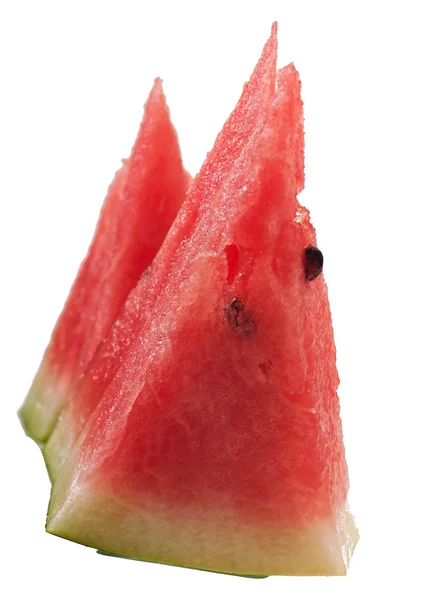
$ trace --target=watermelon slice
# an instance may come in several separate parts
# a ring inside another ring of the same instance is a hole
[[[47,524],[49,532],[107,552],[129,557],[230,573],[258,575],[285,574],[344,575],[358,535],[347,505],[348,478],[340,422],[334,340],[326,285],[321,274],[322,259],[307,210],[298,203],[297,194],[303,186],[303,134],[299,76],[292,64],[279,72],[276,90],[276,28],[240,101],[210,153],[156,259],[150,274],[140,282],[142,319],[137,321],[119,367],[100,397],[73,450],[58,473],[52,492]]]
[[[151,278],[149,271],[144,275],[138,285],[130,294],[122,313],[101,345],[89,367],[85,377],[80,381],[73,399],[61,414],[57,424],[44,450],[45,461],[52,481],[54,480],[64,461],[70,453],[92,412],[104,394],[123,361],[126,351],[134,337],[135,333],[148,317],[157,299],[157,295],[163,286],[166,273],[179,246],[188,235],[202,205],[209,193],[215,193],[232,168],[249,136],[256,127],[262,116],[260,107],[269,101],[275,89],[276,41],[274,28],[273,35],[266,45],[261,58],[234,112],[226,123],[211,152],[196,178],[195,184],[190,190],[185,209],[180,212],[170,232],[170,242],[163,245],[151,268]],[[303,170],[298,169],[300,178]]]
[[[144,116],[131,154],[117,173],[105,200],[89,252],[81,266],[62,313],[59,318],[41,365],[25,402],[20,411],[21,420],[28,435],[41,444],[47,440],[63,407],[72,396],[80,379],[85,372],[99,345],[118,316],[130,291],[153,260],[184,199],[190,176],[183,169],[177,136],[170,119],[161,81],[157,79],[145,106]]]

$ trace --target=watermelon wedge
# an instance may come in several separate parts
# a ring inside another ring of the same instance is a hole
[[[81,266],[62,313],[59,318],[37,374],[25,402],[19,411],[26,433],[42,445],[47,440],[63,407],[68,403],[100,344],[117,318],[129,293],[153,260],[184,199],[190,178],[183,168],[177,136],[172,124],[162,87],[161,80],[157,79],[149,96],[138,135],[130,156],[117,173],[105,200],[89,252]]]
[[[334,340],[326,285],[321,271],[322,259],[308,212],[296,198],[303,185],[303,124],[299,77],[292,64],[276,73],[276,27],[244,93],[198,175],[148,275],[139,283],[140,313],[118,366],[99,398],[74,447],[59,470],[53,486],[47,521],[47,531],[106,552],[128,557],[241,575],[344,575],[359,535],[347,507],[348,478],[339,412]]]
[[[170,242],[163,245],[152,265],[151,272],[147,272],[134,290],[130,294],[120,316],[99,348],[94,359],[89,366],[85,377],[79,382],[73,399],[61,414],[57,424],[44,450],[45,461],[52,481],[54,480],[59,470],[74,446],[83,428],[123,362],[127,350],[139,329],[149,317],[164,283],[167,271],[178,248],[189,234],[206,198],[210,199],[209,192],[215,193],[242,153],[243,146],[262,118],[261,106],[270,101],[275,89],[276,49],[275,28],[273,34],[266,45],[261,58],[235,110],[226,123],[211,152],[196,178],[195,184],[190,190],[187,200],[187,207],[181,211],[174,223],[170,232]],[[298,169],[300,178],[303,170]]]

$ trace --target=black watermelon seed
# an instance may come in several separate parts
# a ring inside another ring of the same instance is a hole
[[[225,314],[229,324],[236,332],[246,336],[250,336],[256,333],[256,324],[249,312],[245,310],[244,302],[240,298],[236,298],[230,303],[229,307],[224,309]]]
[[[307,280],[311,281],[317,278],[321,274],[323,267],[323,254],[317,247],[313,246],[309,246],[305,248],[305,275]]]

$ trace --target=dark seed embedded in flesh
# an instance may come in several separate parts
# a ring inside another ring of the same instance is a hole
[[[311,281],[317,278],[321,274],[323,267],[323,254],[317,247],[313,246],[309,246],[305,248],[305,275],[307,280]]]
[[[257,328],[256,323],[252,318],[249,312],[245,310],[243,299],[237,298],[236,297],[224,311],[229,325],[238,333],[248,336],[253,335],[256,331]]]

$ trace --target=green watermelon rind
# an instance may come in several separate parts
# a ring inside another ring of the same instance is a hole
[[[98,548],[97,553],[101,555],[111,557],[137,561],[142,562],[146,562],[156,564],[161,564],[169,566],[201,571],[211,573],[234,576],[245,578],[258,579],[264,579],[269,577],[269,575],[242,574],[214,571],[207,569],[203,569],[195,567],[190,567],[186,565],[174,564],[148,559],[144,559],[125,556],[99,549]]]

